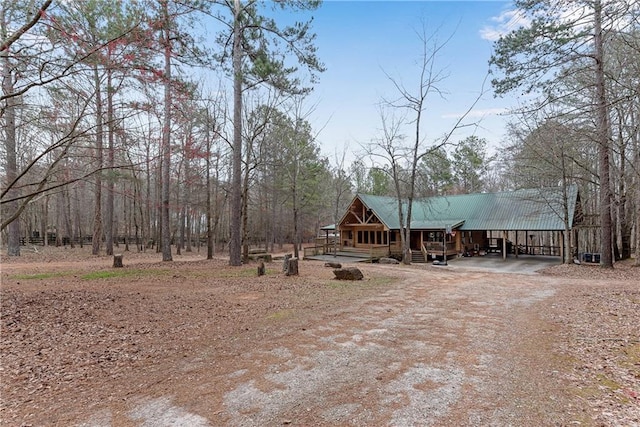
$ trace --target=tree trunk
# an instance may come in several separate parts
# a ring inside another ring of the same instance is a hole
[[[62,192],[61,191],[64,205],[63,208],[64,221],[66,232],[71,248],[75,248],[73,231],[71,213],[71,199],[68,187],[65,187]]]
[[[156,226],[156,216],[157,210],[153,208],[155,200],[155,195],[152,196],[152,192],[151,167],[154,163],[151,157],[151,136],[149,135],[146,140],[145,171],[146,179],[145,198],[141,202],[140,209],[146,211],[146,223],[141,224],[143,232],[143,244],[146,249],[156,236],[155,228]],[[145,216],[143,215],[143,221]]]
[[[613,268],[612,249],[612,223],[611,204],[612,194],[610,179],[610,127],[607,107],[604,68],[604,46],[602,26],[602,5],[600,0],[595,0],[594,15],[595,33],[594,38],[595,50],[596,108],[596,115],[599,161],[600,195],[601,259],[600,265],[604,268]]]
[[[628,259],[631,255],[631,236],[633,225],[631,219],[629,207],[631,203],[630,198],[627,193],[627,152],[628,148],[625,136],[623,133],[624,122],[623,121],[623,112],[618,109],[618,135],[617,137],[620,156],[618,179],[618,193],[619,201],[617,205],[617,221],[619,225],[620,235],[620,259]]]
[[[247,146],[246,153],[246,165],[244,173],[242,189],[242,258],[244,263],[249,262],[249,240],[248,236],[249,232],[248,222],[249,184],[249,179],[250,173],[248,165],[249,165],[249,156],[250,150]]]
[[[568,181],[567,172],[565,162],[566,158],[563,150],[561,157],[562,185],[562,191],[563,199],[562,197],[563,219],[564,230],[562,233],[562,238],[563,252],[562,250],[564,264],[568,264],[572,263],[573,257],[571,250],[571,226],[572,218],[569,217],[568,206],[568,199],[567,188],[569,184]],[[517,252],[517,245],[516,247],[516,254]]]
[[[207,110],[206,143],[207,150],[206,163],[206,213],[207,235],[207,259],[209,260],[213,259],[214,251],[214,245],[212,221],[213,220],[212,215],[211,180],[211,140],[210,129],[212,124],[210,120],[209,111]]]
[[[59,191],[55,198],[55,220],[56,242],[56,247],[62,246],[65,242],[63,238],[64,222],[64,206],[63,193]]]
[[[298,210],[295,206],[293,211],[294,233],[294,258],[298,259],[299,257],[299,228],[298,224],[299,218],[299,214]]]
[[[131,223],[133,219],[133,215],[132,212],[135,213],[135,207],[132,211],[132,206],[135,202],[135,188],[133,192],[134,197],[130,199],[131,198],[123,198],[123,220],[125,227],[125,234],[124,238],[125,246],[125,252],[129,252],[129,237],[131,233]],[[131,186],[135,186],[135,182],[133,182]],[[124,183],[125,188],[128,186]]]
[[[240,0],[234,0],[233,57],[233,64],[234,82],[233,91],[234,103],[233,136],[232,174],[231,191],[230,228],[229,255],[229,264],[232,266],[238,266],[242,265],[241,253],[241,216],[242,202],[241,198],[242,188],[242,177],[241,173],[242,165],[242,48],[241,5]]]
[[[7,96],[4,107],[5,131],[5,146],[6,154],[5,173],[6,185],[13,187],[6,193],[9,199],[19,196],[19,190],[13,185],[18,173],[17,163],[16,140],[16,131],[15,98],[12,96],[13,92],[13,75],[11,65],[9,58],[9,50],[7,49],[1,52],[2,58],[2,86],[3,94]],[[8,240],[7,241],[7,256],[20,256],[20,227],[19,216],[7,225]],[[6,210],[12,214],[18,209],[18,201],[7,203]],[[0,24],[2,27],[2,33],[6,35],[6,25],[3,5],[0,20]]]
[[[162,189],[161,193],[162,205],[162,210],[161,214],[162,218],[161,238],[162,244],[162,261],[172,261],[170,222],[170,179],[171,157],[170,141],[171,123],[172,94],[171,87],[171,53],[170,20],[168,12],[168,0],[163,0],[162,4],[164,23],[163,35],[165,68],[164,73],[164,119],[162,137],[162,162],[161,173]]]
[[[97,65],[93,65],[96,105],[96,167],[99,171],[95,174],[94,199],[94,218],[92,244],[92,255],[98,255],[100,250],[102,235],[102,173],[101,169],[103,164],[103,119],[101,89],[100,77],[98,71]]]
[[[634,267],[640,267],[640,170],[636,169],[635,172],[635,223],[635,256]],[[635,164],[640,166],[640,132],[636,132],[634,138],[634,150]],[[637,123],[640,123],[640,108],[638,108],[636,117]]]
[[[77,186],[74,190],[74,198],[75,202],[74,211],[75,213],[74,218],[76,226],[75,227],[75,231],[81,248],[83,248],[84,242],[83,243],[84,238],[82,224],[82,220],[80,204],[80,199]]]
[[[184,236],[186,241],[185,244],[185,248],[186,252],[192,252],[191,237],[191,230],[192,226],[191,219],[191,179],[190,156],[192,156],[189,148],[187,148],[187,152],[185,157],[185,182],[186,180],[184,199],[183,201],[184,205],[183,209],[184,209],[185,232]]]
[[[179,228],[178,234],[178,238],[176,244],[176,251],[177,255],[181,255],[182,251],[182,248],[184,248],[185,238],[185,210],[184,206],[180,207],[179,202],[177,199],[177,204],[179,215],[178,229]]]
[[[293,236],[294,256],[295,260],[299,258],[299,220],[298,195],[297,181],[299,164],[298,159],[295,160],[294,175],[292,181],[292,189],[293,221]]]
[[[114,227],[114,181],[113,176],[114,160],[114,132],[113,92],[112,81],[112,71],[109,64],[107,67],[107,122],[108,136],[107,159],[107,165],[108,169],[107,176],[107,191],[105,205],[105,222],[104,226],[105,238],[105,251],[106,255],[113,255]]]
[[[49,214],[48,216],[49,210],[49,195],[46,195],[44,199],[44,203],[42,207],[42,221],[41,226],[42,234],[44,241],[43,247],[47,247],[49,245],[48,238],[48,220]]]

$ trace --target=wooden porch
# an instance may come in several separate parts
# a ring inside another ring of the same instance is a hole
[[[310,259],[315,256],[324,255],[332,255],[350,257],[360,258],[371,261],[380,258],[389,256],[389,246],[354,247],[338,247],[337,252],[334,245],[317,245],[310,247],[304,247],[304,259]]]

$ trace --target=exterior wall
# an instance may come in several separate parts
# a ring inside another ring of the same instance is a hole
[[[354,247],[354,229],[355,228],[351,227],[340,228],[340,234],[341,238],[339,243],[341,248],[346,247]]]
[[[347,212],[339,225],[340,235],[341,235],[340,244],[341,249],[348,250],[360,250],[365,251],[373,248],[377,249],[387,247],[390,243],[389,234],[384,225],[374,213],[370,210],[357,198],[349,208]]]
[[[352,250],[367,251],[371,249],[377,249],[388,248],[387,252],[392,253],[396,251],[400,252],[400,238],[398,232],[385,230],[379,226],[371,226],[363,225],[361,226],[345,226],[340,229],[341,234],[340,247],[343,250]]]
[[[487,232],[480,230],[474,230],[472,231],[460,231],[456,234],[460,234],[460,243],[459,252],[466,252],[479,251],[485,249],[488,245]]]

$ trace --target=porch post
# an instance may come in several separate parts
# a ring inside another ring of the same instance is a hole
[[[517,260],[519,251],[518,246],[518,232],[516,229],[515,234],[515,257]]]
[[[322,251],[323,255],[326,254],[329,249],[329,240],[328,238],[329,230],[325,230],[325,244]],[[335,226],[334,228],[334,239],[335,237]]]
[[[447,265],[446,245],[446,240],[447,232],[446,227],[443,231],[443,260],[445,265]]]

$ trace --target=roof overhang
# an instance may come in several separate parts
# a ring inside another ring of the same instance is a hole
[[[436,220],[416,221],[412,221],[411,228],[413,230],[445,230],[449,228],[453,230],[458,228],[462,226],[465,221],[458,219],[450,219],[448,220]]]

